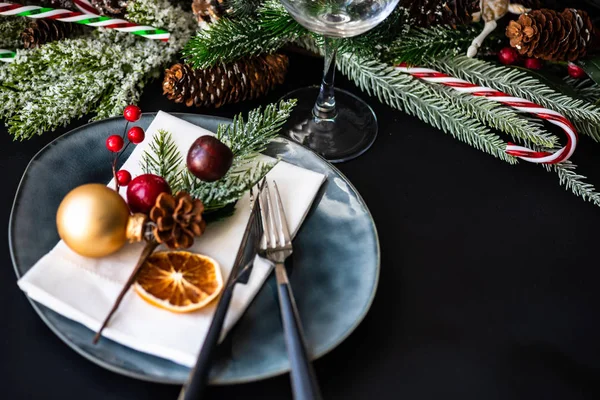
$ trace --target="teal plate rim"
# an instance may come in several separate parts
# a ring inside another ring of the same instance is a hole
[[[381,251],[378,232],[370,211],[361,195],[341,171],[318,154],[314,152],[307,147],[280,136],[278,140],[306,149],[328,166],[333,172],[339,175],[354,193],[368,215],[372,225],[376,247],[376,254],[375,277],[370,296],[368,300],[353,324],[329,346],[313,355],[311,359],[316,360],[329,353],[347,339],[362,322],[370,309],[374,300],[379,283],[381,263]],[[111,364],[99,358],[79,347],[74,343],[56,326],[47,318],[42,308],[46,308],[25,295],[25,296],[41,319],[55,335],[77,353],[93,363],[118,374],[139,380],[156,383],[179,385],[184,383],[183,381],[163,378],[138,373],[116,365]],[[23,184],[28,175],[31,165],[43,154],[58,141],[65,140],[81,131],[88,129],[89,127],[121,119],[121,117],[114,117],[87,123],[71,130],[57,137],[47,144],[32,157],[24,171],[17,188],[9,219],[8,234],[9,249],[14,271],[18,279],[22,276],[16,260],[13,240],[14,216]],[[224,385],[249,383],[275,377],[289,372],[289,366],[281,369],[251,376],[244,378],[230,379],[223,381],[217,381],[211,380],[210,385]],[[207,118],[224,123],[231,123],[232,119],[204,114],[171,112],[170,115],[181,118],[192,118],[196,117]],[[142,116],[156,116],[158,112],[145,112]],[[312,208],[316,207],[319,203],[314,203]]]

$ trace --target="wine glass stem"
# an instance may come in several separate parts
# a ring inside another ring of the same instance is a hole
[[[333,119],[337,114],[334,91],[334,83],[336,63],[336,58],[338,39],[325,37],[324,56],[325,61],[323,77],[319,95],[313,109],[313,114],[316,119]]]

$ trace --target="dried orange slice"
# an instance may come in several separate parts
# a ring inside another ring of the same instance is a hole
[[[171,252],[157,252],[152,254],[140,269],[134,289],[142,298],[151,304],[173,312],[182,313],[194,311],[204,307],[217,297],[224,286],[219,264],[211,258],[206,256],[182,251],[173,251]]]

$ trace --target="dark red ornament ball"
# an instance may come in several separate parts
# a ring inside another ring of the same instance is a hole
[[[518,60],[519,56],[517,52],[514,48],[510,47],[505,47],[498,52],[498,58],[499,62],[505,65],[511,65],[515,64]]]
[[[107,138],[106,142],[106,146],[108,150],[115,153],[121,151],[124,145],[124,141],[122,137],[118,135],[112,135]]]
[[[187,167],[191,173],[202,181],[211,182],[221,179],[227,173],[231,166],[233,161],[234,155],[230,148],[213,136],[207,135],[198,138],[192,145],[189,150],[187,157]]]
[[[527,58],[524,63],[525,67],[531,70],[541,70],[543,65],[541,60],[536,58]]]
[[[584,69],[575,64],[570,62],[568,65],[568,73],[572,78],[579,79],[583,78],[587,75]]]
[[[116,173],[116,177],[117,181],[120,186],[127,186],[131,181],[132,177],[130,173],[126,170],[120,170]]]
[[[134,105],[128,105],[124,110],[124,114],[123,114],[125,119],[130,122],[134,122],[138,121],[141,117],[141,109],[138,107]]]
[[[145,138],[145,134],[143,129],[139,126],[135,126],[128,130],[127,136],[130,142],[136,144],[143,142]]]

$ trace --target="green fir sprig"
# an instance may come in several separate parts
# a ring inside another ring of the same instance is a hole
[[[130,2],[131,12],[126,17],[134,22],[148,23],[154,26],[167,29],[172,35],[168,43],[140,38],[130,34],[103,29],[94,30],[86,36],[49,43],[37,49],[18,52],[16,60],[8,66],[0,69],[0,118],[7,122],[10,134],[21,140],[52,130],[88,113],[96,114],[93,119],[102,119],[121,114],[126,105],[137,102],[146,83],[151,79],[159,76],[163,68],[178,52],[193,33],[197,25],[192,15],[172,6],[169,0],[138,0]]]
[[[160,176],[164,178],[174,192],[180,191],[182,186],[182,176],[184,164],[182,155],[172,137],[169,131],[161,129],[157,133],[153,138],[149,145],[149,149],[144,152],[142,156],[142,170],[147,174],[152,174]]]
[[[185,165],[184,160],[171,135],[168,131],[160,130],[142,156],[141,164],[144,172],[162,176],[169,184],[174,192],[185,191],[203,201],[206,213],[214,213],[218,211],[227,210],[245,194],[249,189],[255,185],[273,168],[276,162],[270,161],[258,161],[260,152],[264,151],[269,142],[275,138],[283,125],[287,120],[295,104],[295,99],[266,106],[264,110],[258,108],[250,112],[246,120],[240,115],[236,116],[231,124],[220,124],[215,136],[229,146],[234,154],[233,165],[224,177],[214,182],[203,182],[190,173]]]

